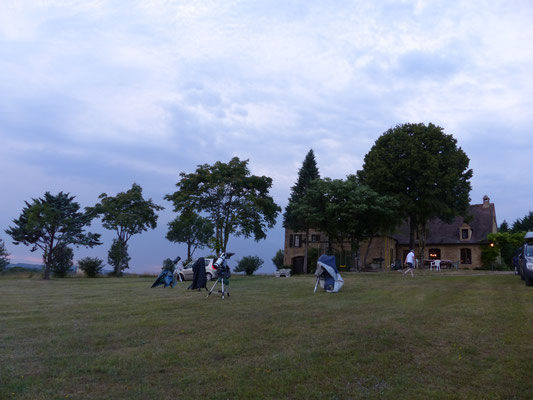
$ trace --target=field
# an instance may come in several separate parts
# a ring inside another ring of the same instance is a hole
[[[175,289],[151,288],[152,277],[104,278],[72,278],[43,281],[37,278],[0,278],[0,399],[354,399],[362,398],[407,399],[533,399],[533,288],[526,288],[521,280],[513,275],[476,271],[418,271],[414,279],[395,272],[342,274],[346,284],[338,294],[313,293],[314,279],[311,275],[286,278],[235,276],[231,278],[229,299],[222,300],[218,294],[205,299],[206,292],[186,291],[187,283],[181,283]]]

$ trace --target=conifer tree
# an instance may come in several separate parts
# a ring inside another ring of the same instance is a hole
[[[313,150],[310,149],[305,158],[301,167],[298,172],[298,178],[296,183],[291,189],[291,193],[287,207],[283,216],[283,226],[294,231],[305,231],[304,250],[304,273],[307,273],[308,243],[309,230],[311,227],[308,221],[295,214],[294,209],[297,204],[304,196],[313,181],[320,178],[319,172]]]

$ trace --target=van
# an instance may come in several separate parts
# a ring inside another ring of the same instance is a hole
[[[518,266],[519,264],[519,272],[521,276],[525,281],[526,286],[533,286],[533,232],[528,232],[524,238],[524,243],[521,251],[519,255]]]

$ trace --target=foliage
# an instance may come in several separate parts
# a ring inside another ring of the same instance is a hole
[[[230,235],[252,237],[257,241],[266,238],[266,228],[273,228],[280,209],[275,203],[269,193],[272,183],[272,179],[268,177],[251,175],[248,166],[248,160],[241,161],[235,156],[228,164],[218,161],[213,165],[204,164],[197,167],[194,173],[180,173],[181,180],[176,184],[178,190],[164,198],[173,202],[175,212],[181,213],[190,210],[200,214],[205,213],[212,223],[215,230],[215,237],[213,243],[217,253],[226,252]]]
[[[526,232],[533,231],[533,211],[529,211],[529,213],[525,216],[523,218],[519,218],[513,223],[512,228],[512,232]]]
[[[275,265],[277,270],[285,268],[284,267],[283,263],[284,259],[284,251],[283,249],[279,249],[276,253],[274,257],[272,259],[273,264]]]
[[[100,235],[92,233],[84,233],[84,227],[90,224],[92,217],[90,213],[79,212],[80,207],[78,203],[73,201],[75,197],[61,191],[55,196],[46,191],[44,198],[32,199],[32,203],[26,202],[19,219],[12,220],[15,226],[5,230],[13,239],[15,244],[32,245],[31,252],[39,249],[43,250],[44,273],[43,279],[49,279],[51,268],[54,264],[54,256],[59,253],[54,249],[71,244],[91,247],[101,244],[99,241]]]
[[[513,233],[509,232],[499,232],[497,233],[492,233],[487,235],[487,240],[489,244],[482,247],[482,252],[481,257],[482,263],[485,268],[493,268],[497,260],[498,256],[501,256],[503,262],[508,268],[512,268],[512,258],[515,250],[522,245],[525,233],[523,232],[517,232]],[[494,246],[490,246],[491,243]]]
[[[91,278],[95,278],[99,274],[100,274],[104,266],[103,263],[104,261],[96,257],[92,258],[90,257],[86,257],[78,261],[78,265],[81,270],[85,273],[87,277]]]
[[[169,230],[166,236],[167,240],[178,243],[187,243],[187,260],[192,259],[194,252],[198,247],[203,248],[209,245],[210,241],[214,234],[214,230],[213,223],[208,219],[200,216],[190,209],[186,209],[181,214],[168,224]]]
[[[6,268],[10,261],[8,257],[10,255],[9,254],[6,249],[4,241],[0,238],[0,273]]]
[[[129,268],[129,262],[131,258],[128,253],[128,245],[118,239],[113,239],[113,242],[109,251],[108,252],[108,262],[113,268],[113,272],[109,274],[117,277],[122,276],[124,270]]]
[[[306,221],[310,226],[327,234],[331,244],[338,244],[342,249],[344,242],[349,241],[353,252],[359,248],[359,242],[380,232],[392,229],[398,222],[398,202],[390,196],[382,196],[367,186],[360,183],[357,177],[352,175],[343,180],[319,179],[312,182],[307,192],[293,208],[293,212],[296,217]]]
[[[113,197],[103,193],[99,196],[100,202],[93,207],[87,207],[87,211],[93,215],[101,218],[103,227],[116,232],[117,237],[108,253],[108,263],[114,267],[114,275],[118,276],[122,275],[122,271],[128,267],[129,258],[127,250],[128,246],[127,243],[132,236],[157,227],[157,216],[156,212],[164,209],[163,207],[156,204],[150,199],[145,200],[142,195],[142,189],[140,185],[133,183],[131,189],[125,192],[121,192]],[[125,257],[124,261],[120,257]]]
[[[509,226],[506,220],[504,220],[500,225],[500,227],[498,229],[499,232],[509,232],[510,230]]]
[[[291,192],[287,206],[283,215],[283,226],[294,231],[305,231],[305,237],[303,241],[304,245],[304,274],[308,273],[309,230],[312,226],[308,223],[311,222],[306,218],[302,218],[301,210],[298,209],[300,200],[304,197],[312,183],[314,181],[320,178],[313,150],[310,149],[305,158],[301,167],[298,172],[298,178],[296,184],[291,188]]]
[[[451,135],[444,134],[443,129],[433,124],[425,125],[420,123],[399,125],[388,130],[379,138],[364,159],[363,169],[357,173],[362,182],[381,194],[395,197],[399,203],[400,217],[410,222],[410,246],[413,247],[415,232],[419,226],[423,226],[431,217],[437,217],[445,221],[450,221],[457,215],[465,215],[468,210],[472,171],[469,167],[469,159],[460,147],[457,147],[457,140]]]
[[[237,267],[233,270],[236,272],[244,272],[248,275],[253,275],[253,273],[263,265],[264,261],[257,256],[246,256],[239,260]]]
[[[69,271],[73,265],[73,250],[69,247],[65,245],[61,246],[54,247],[53,263],[51,267],[51,270],[54,276],[58,278],[62,278],[66,277]]]
[[[288,204],[283,215],[283,227],[297,231],[301,231],[310,228],[298,217],[300,216],[293,213],[293,208],[306,193],[313,181],[320,178],[319,171],[316,162],[313,150],[311,149],[306,156],[301,167],[298,172],[298,176],[296,184],[291,188],[291,192]]]

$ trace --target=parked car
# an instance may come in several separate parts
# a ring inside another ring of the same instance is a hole
[[[519,256],[519,271],[521,276],[525,281],[526,286],[533,286],[533,232],[529,232],[525,235],[522,250]]]
[[[176,278],[183,281],[188,280],[193,280],[194,275],[192,267],[196,260],[193,260],[188,263],[180,268],[175,269]],[[217,271],[213,265],[215,259],[211,258],[204,258],[205,262],[206,275],[207,281],[209,281],[217,277]]]

